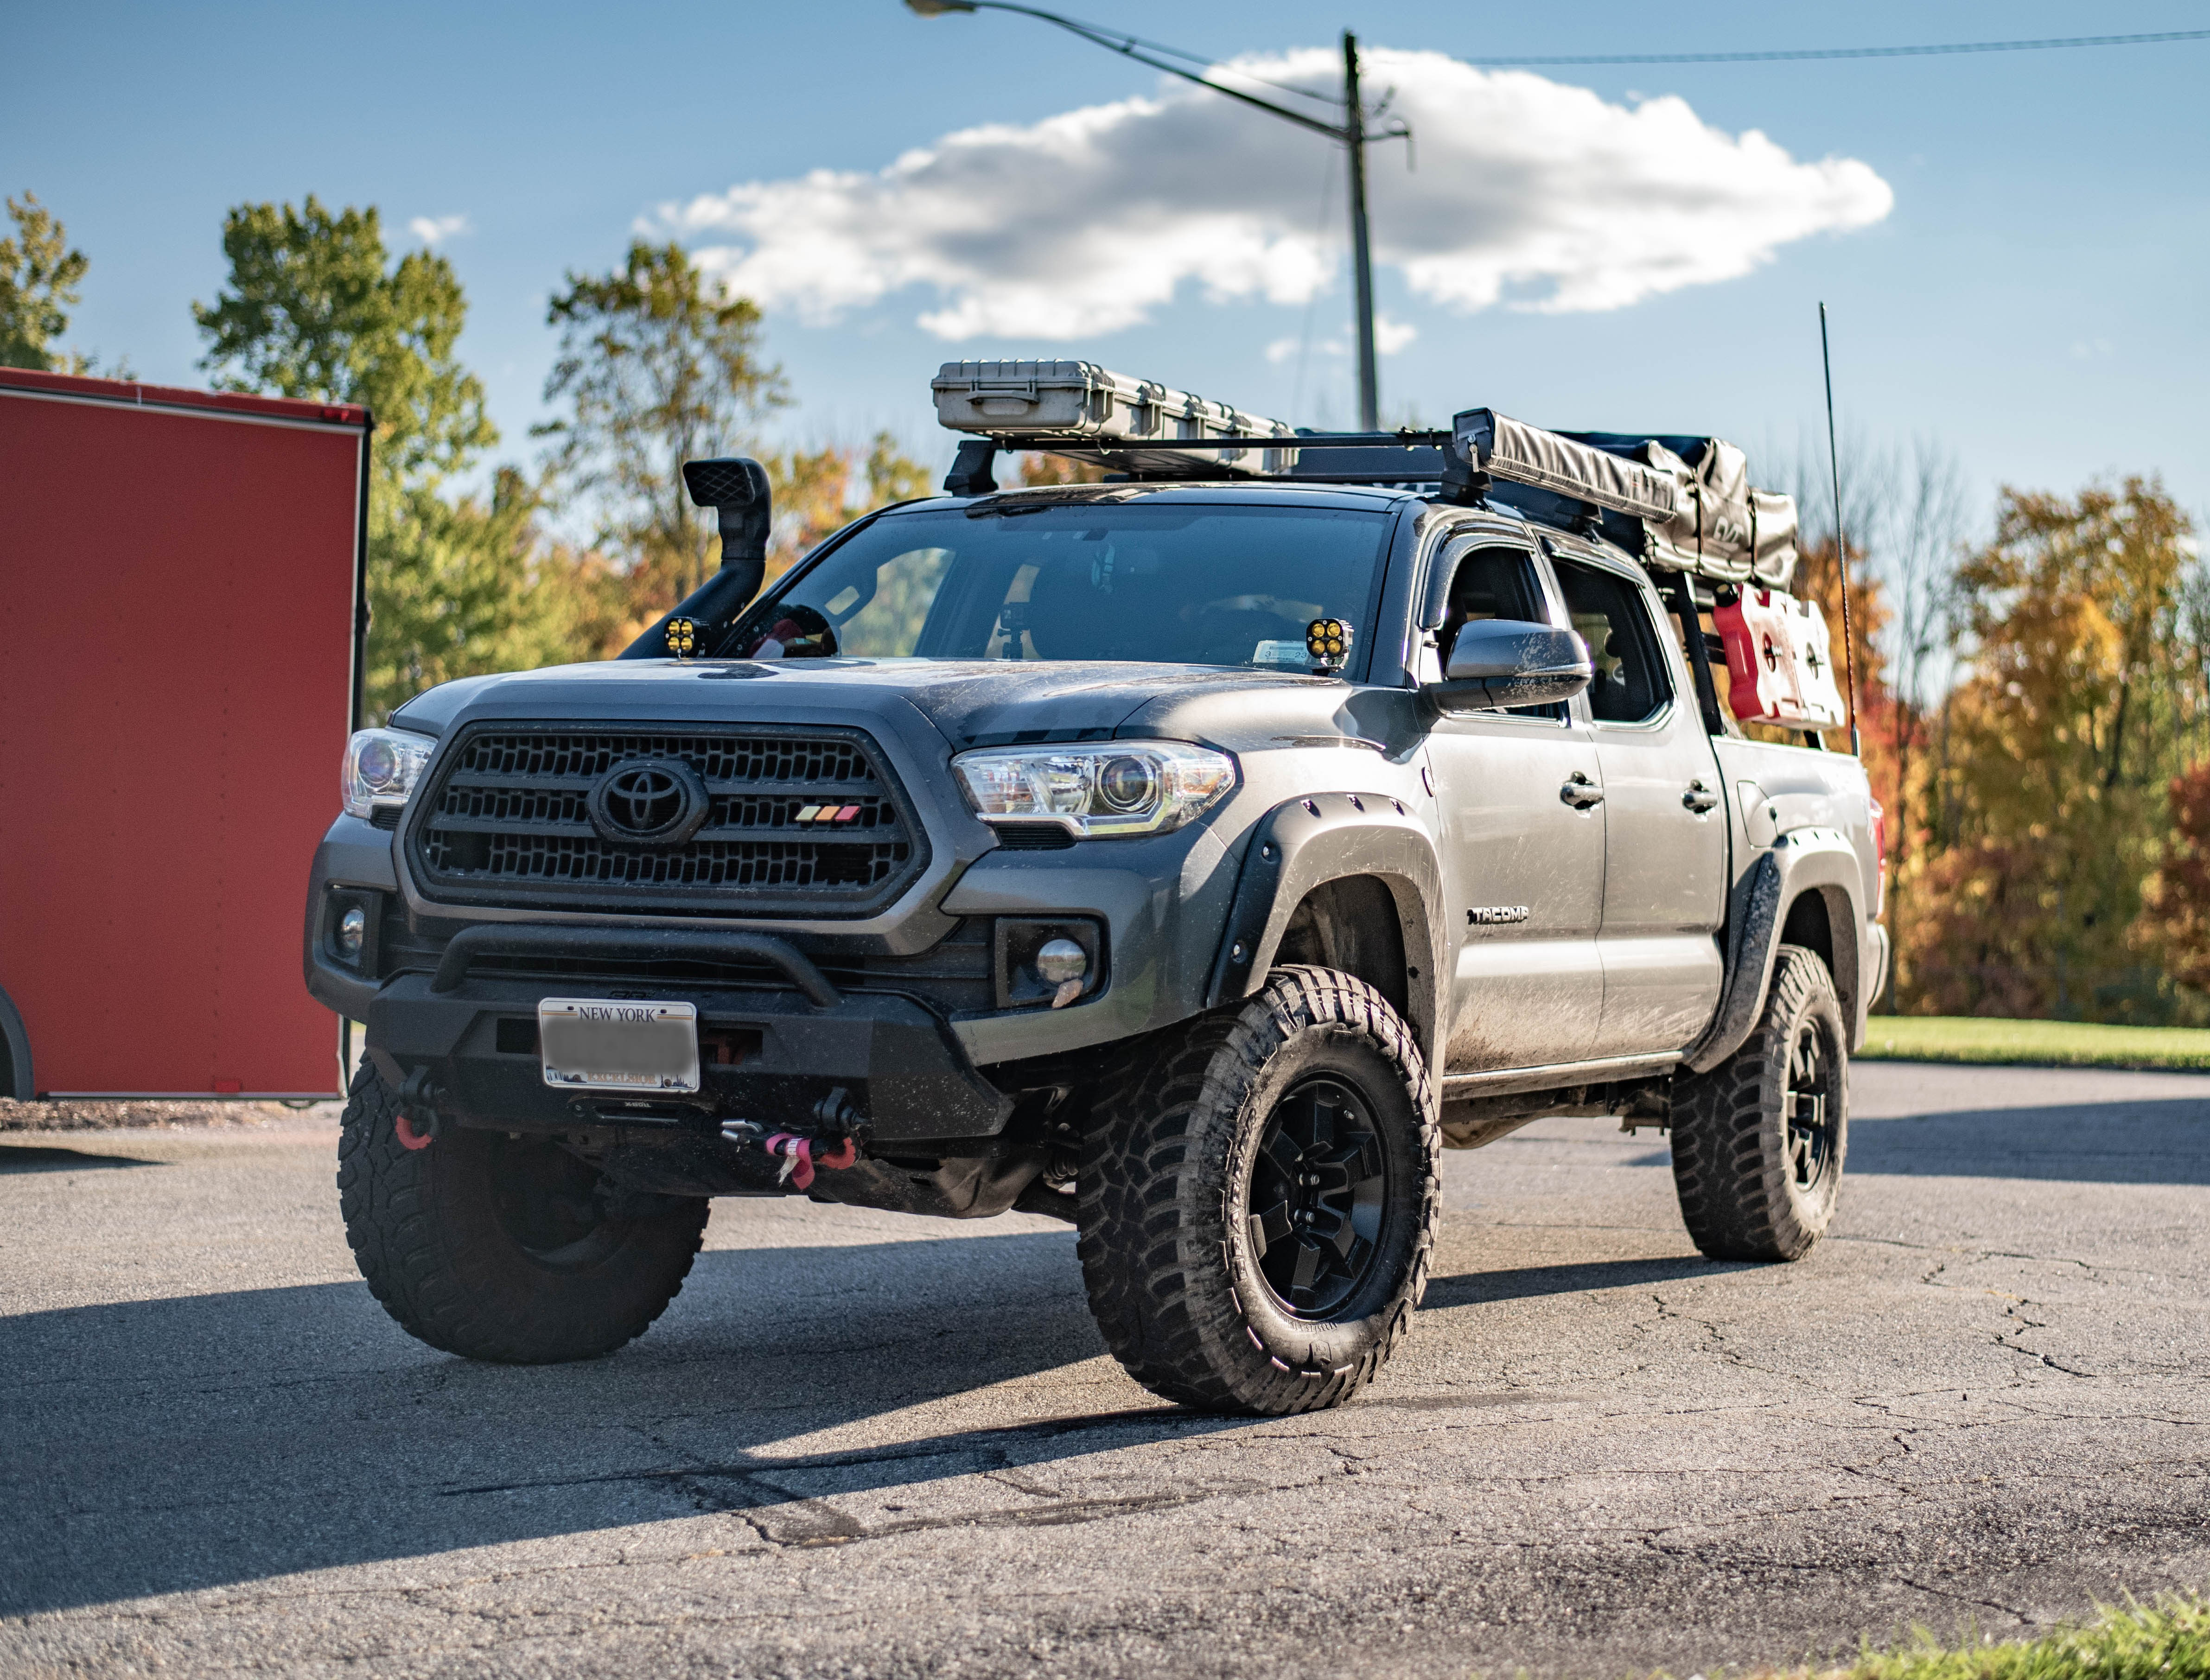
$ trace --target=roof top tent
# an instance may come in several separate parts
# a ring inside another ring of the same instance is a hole
[[[321,1097],[338,1086],[340,1025],[299,986],[297,872],[329,821],[336,770],[359,704],[370,415],[359,408],[184,390],[0,368],[0,1097]]]

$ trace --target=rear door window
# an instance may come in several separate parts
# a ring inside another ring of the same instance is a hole
[[[1599,723],[1640,723],[1659,716],[1673,696],[1672,680],[1640,589],[1633,581],[1610,571],[1554,554],[1554,565],[1572,626],[1587,644],[1596,674],[1585,692],[1591,716]]]

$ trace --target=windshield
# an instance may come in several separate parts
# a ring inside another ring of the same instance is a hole
[[[1315,618],[1336,618],[1368,630],[1390,519],[1387,512],[1260,505],[1012,502],[972,514],[958,509],[885,516],[747,612],[722,650],[723,656],[1137,661],[1308,669],[1305,630]]]

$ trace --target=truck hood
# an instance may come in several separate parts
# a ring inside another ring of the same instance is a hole
[[[1229,710],[1247,724],[1254,713],[1278,717],[1280,728],[1324,728],[1349,692],[1344,682],[1290,672],[1120,662],[991,662],[832,658],[788,662],[622,660],[458,680],[419,695],[392,714],[393,726],[439,734],[464,715],[522,718],[647,718],[707,722],[793,722],[811,715],[916,710],[956,749],[1018,742],[1097,739],[1143,732],[1126,727],[1141,713],[1194,721],[1209,710],[1205,698],[1234,697]]]

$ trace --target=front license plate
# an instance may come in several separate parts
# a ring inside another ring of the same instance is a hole
[[[555,1088],[643,1092],[695,1092],[701,1088],[696,1007],[691,1003],[547,998],[537,1006],[544,1083]]]

